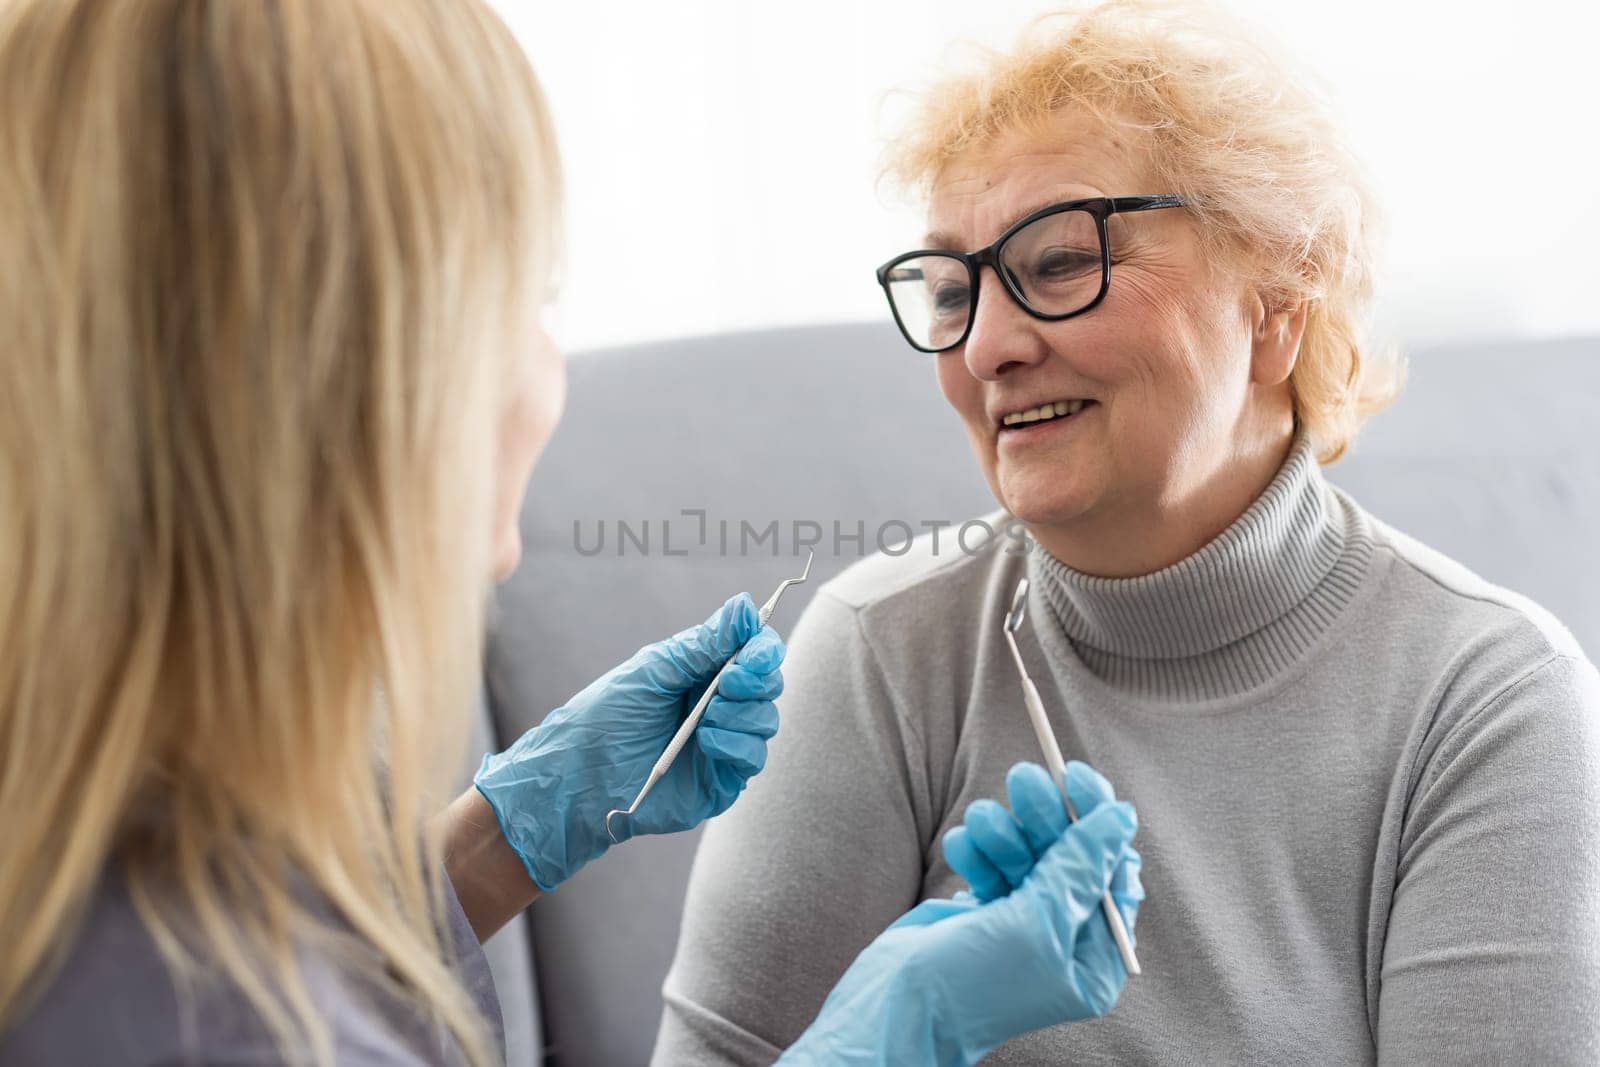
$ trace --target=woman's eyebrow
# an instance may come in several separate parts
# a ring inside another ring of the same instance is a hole
[[[1043,199],[1017,212],[998,232],[1003,233],[1019,221],[1044,208],[1078,199],[1094,199],[1099,195],[1092,193],[1082,193],[1070,196],[1055,196]],[[923,238],[923,248],[946,251],[964,251],[968,250],[964,242],[943,231],[932,231]]]

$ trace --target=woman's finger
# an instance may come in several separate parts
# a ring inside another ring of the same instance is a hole
[[[980,799],[969,805],[963,823],[971,835],[974,844],[1005,877],[1008,890],[1020,884],[1035,864],[1035,855],[1023,835],[1021,827],[1009,811],[993,800]]]
[[[1085,763],[1074,760],[1067,763],[1065,779],[1067,793],[1080,819],[1085,817],[1102,803],[1115,801],[1116,797],[1110,782],[1092,767]]]
[[[1123,859],[1114,872],[1111,885],[1111,892],[1125,913],[1136,914],[1140,903],[1145,899],[1145,891],[1141,880],[1142,858],[1137,850],[1130,845],[1125,850]]]
[[[758,675],[775,671],[781,664],[786,654],[786,646],[775,630],[769,625],[762,627],[756,635],[742,647],[734,658],[736,662]]]
[[[784,682],[781,669],[775,668],[767,673],[758,673],[737,662],[721,675],[718,685],[718,695],[734,701],[773,700],[782,695]]]
[[[749,778],[759,773],[764,767],[767,755],[767,747],[765,739],[752,734],[701,726],[695,733],[695,740],[702,753],[712,760],[728,767],[744,778]]]
[[[713,698],[701,720],[698,732],[709,728],[725,731],[749,734],[762,739],[769,739],[777,733],[779,725],[779,714],[777,706],[769,700],[737,700],[727,699],[719,695]]]
[[[1069,824],[1061,792],[1047,771],[1041,765],[1024,762],[1012,767],[1006,778],[1007,792],[1013,814],[1035,859],[1042,856],[1058,840]]]
[[[977,899],[985,902],[1005,896],[1009,891],[1010,887],[1003,875],[973,842],[971,832],[964,826],[956,826],[947,831],[942,842],[946,862],[954,872],[968,883]]]

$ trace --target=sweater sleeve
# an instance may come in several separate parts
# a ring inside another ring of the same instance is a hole
[[[806,1029],[853,958],[888,925],[917,902],[923,880],[926,839],[933,832],[921,744],[902,712],[860,625],[859,612],[824,588],[812,602],[794,631],[786,663],[780,730],[770,747],[768,765],[730,810],[709,824],[694,863],[676,958],[664,985],[664,1014],[652,1062],[662,1065],[769,1064]]]
[[[1600,680],[1593,665],[1575,655],[1556,655],[1527,673],[1449,730],[1417,771],[1400,850],[1396,884],[1382,963],[1377,1036],[1380,1062],[1594,1064],[1600,1058],[1600,878]]]

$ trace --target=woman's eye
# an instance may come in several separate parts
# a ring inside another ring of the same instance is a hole
[[[964,312],[970,301],[969,289],[966,285],[954,284],[947,284],[936,287],[933,294],[933,307],[936,313],[942,315],[951,315]]]
[[[1036,278],[1045,281],[1073,278],[1087,272],[1100,270],[1101,257],[1096,253],[1085,250],[1059,248],[1048,250],[1039,256],[1033,272]]]

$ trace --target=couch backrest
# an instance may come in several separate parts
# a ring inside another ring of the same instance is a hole
[[[996,506],[971,457],[962,428],[935,388],[932,360],[908,350],[890,325],[849,325],[730,335],[584,354],[571,360],[568,414],[532,480],[522,520],[526,560],[499,596],[485,671],[490,710],[502,744],[635,649],[702,619],[735,590],[748,590],[760,600],[796,569],[796,542],[820,534],[813,583],[788,593],[773,623],[786,632],[816,586],[883,542],[893,549],[908,526],[961,522]],[[1416,353],[1409,392],[1328,474],[1381,518],[1551,609],[1573,628],[1592,656],[1600,652],[1600,497],[1600,447],[1592,429],[1600,406],[1600,340],[1504,344]],[[531,931],[545,1046],[550,1062],[566,1067],[644,1063],[658,1026],[660,986],[674,950],[695,834],[634,841],[592,865],[531,911]],[[524,1010],[501,979],[510,1026]]]

